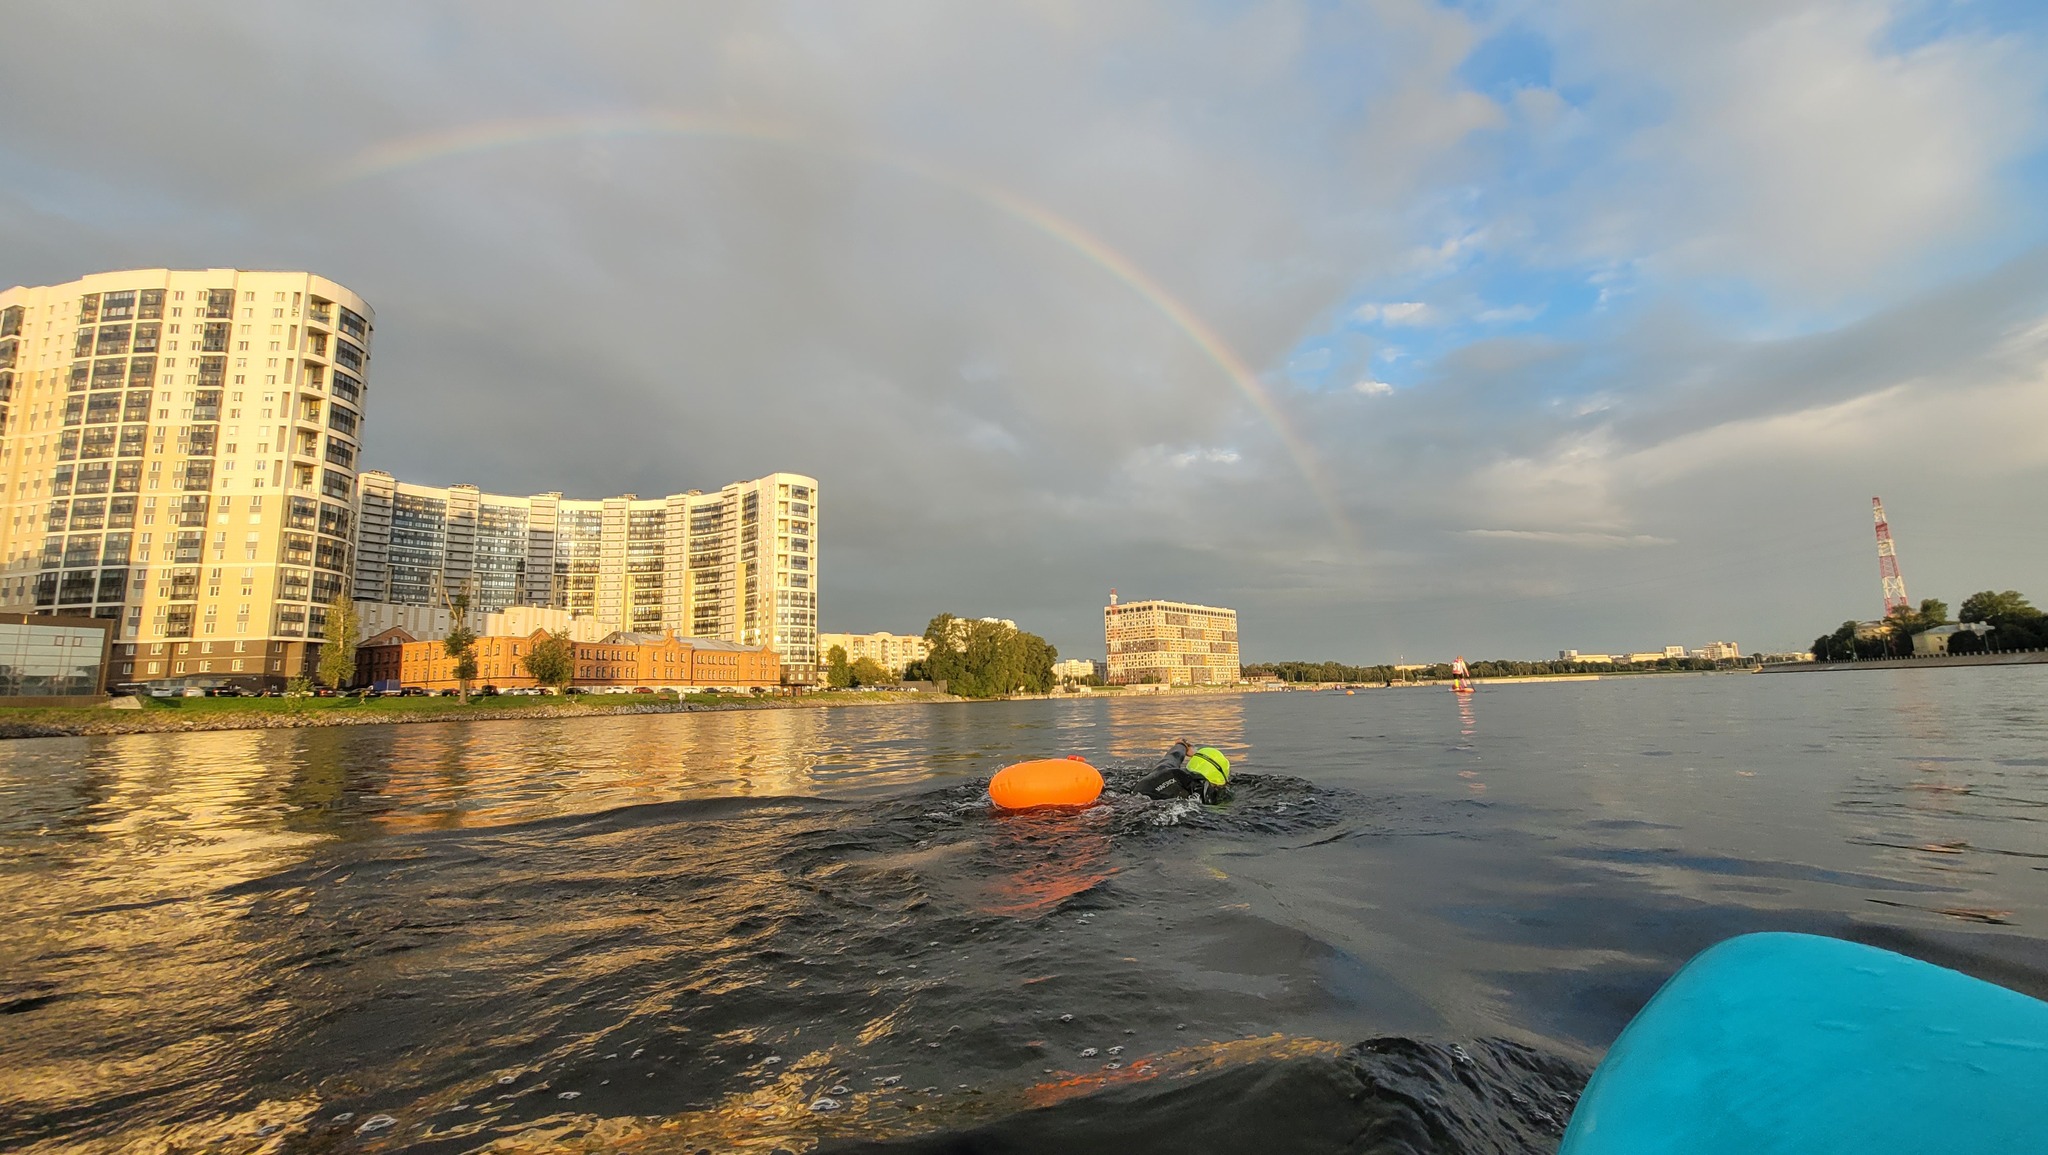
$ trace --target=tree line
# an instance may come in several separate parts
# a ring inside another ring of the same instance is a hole
[[[2014,590],[1986,591],[1966,597],[1957,611],[1956,623],[1982,623],[1989,628],[1983,633],[1959,631],[1949,636],[1948,653],[1963,654],[2048,647],[2048,614],[2034,607],[2026,597]],[[1817,661],[1869,660],[1913,654],[1912,636],[1949,623],[1947,602],[1929,597],[1915,607],[1895,607],[1882,622],[1868,624],[1849,619],[1833,632],[1816,638],[1811,649]]]

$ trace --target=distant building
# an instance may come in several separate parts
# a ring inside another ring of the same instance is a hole
[[[1105,609],[1108,680],[1112,684],[1153,683],[1170,685],[1231,684],[1240,680],[1239,646],[1236,611],[1230,609],[1158,600],[1116,604],[1115,599]]]
[[[1107,663],[1090,659],[1062,659],[1052,665],[1052,674],[1057,681],[1082,681],[1091,677],[1101,680],[1107,681]]]
[[[513,606],[554,607],[636,631],[675,631],[685,636],[768,646],[808,681],[817,663],[818,486],[811,477],[782,473],[727,485],[715,493],[688,492],[645,500],[630,494],[585,501],[552,493],[518,496],[485,493],[470,484],[438,487],[402,482],[382,471],[367,471],[361,477],[354,597],[378,603],[433,605],[468,591],[474,607],[489,612]]]
[[[1559,651],[1559,661],[1582,663],[1603,664],[1615,664],[1618,660],[1615,655],[1604,653],[1582,653],[1576,649]]]
[[[927,645],[922,635],[897,635],[885,632],[866,634],[836,633],[819,633],[817,643],[820,665],[824,664],[834,646],[843,649],[849,663],[865,658],[871,659],[894,675],[901,676],[912,662],[922,661],[927,655]]]
[[[614,631],[601,639],[574,644],[574,673],[570,685],[589,687],[609,686],[688,689],[769,687],[781,683],[780,660],[772,650],[713,639],[687,639],[668,633]],[[367,640],[358,650],[359,680],[382,689],[413,687],[435,690],[460,688],[454,673],[455,662],[439,639],[419,640],[395,627]],[[481,636],[474,644],[478,673],[471,686],[491,685],[501,689],[538,686],[524,666],[524,659],[547,634],[539,629],[526,636]]]
[[[1635,652],[1623,656],[1622,660],[1630,664],[1651,664],[1664,661],[1668,653],[1661,651]]]
[[[1949,644],[1958,633],[1969,633],[1981,636],[1993,628],[1989,623],[1973,622],[1936,626],[1912,636],[1914,656],[1935,656],[1949,653]]]
[[[1682,645],[1667,645],[1664,649],[1662,657],[1669,659],[1683,659],[1688,656],[1686,648]]]
[[[1718,641],[1708,643],[1700,652],[1699,656],[1711,661],[1739,660],[1742,656],[1739,645],[1731,641]]]

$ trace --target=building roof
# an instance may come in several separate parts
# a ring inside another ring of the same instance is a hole
[[[600,644],[621,644],[644,645],[660,644],[669,640],[670,634],[663,632],[629,631],[615,631],[605,637]],[[683,639],[685,644],[698,645],[697,639]]]
[[[720,639],[704,638],[690,638],[685,641],[697,649],[716,651],[750,653],[762,652],[763,647],[746,645]]]

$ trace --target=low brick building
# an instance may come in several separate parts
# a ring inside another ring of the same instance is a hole
[[[680,638],[671,634],[616,631],[597,642],[574,642],[574,673],[570,685],[582,687],[719,688],[775,687],[782,681],[780,658],[771,650],[712,639]],[[441,639],[420,641],[402,629],[392,628],[365,640],[358,650],[359,680],[379,688],[416,687],[433,690],[459,688],[454,675],[455,659],[447,654]],[[533,687],[539,684],[525,669],[524,658],[549,634],[538,629],[528,636],[482,636],[474,643],[478,674],[472,685],[491,685],[501,689]]]

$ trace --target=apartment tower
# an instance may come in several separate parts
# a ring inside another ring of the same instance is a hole
[[[660,632],[772,648],[794,677],[813,674],[817,665],[818,495],[816,479],[786,472],[728,485],[714,493],[693,492],[646,500],[630,494],[596,500],[564,498],[560,493],[514,496],[486,493],[471,485],[432,487],[403,482],[379,470],[361,476],[355,597],[362,601],[434,606],[461,592],[484,613],[522,604],[566,609],[630,632]]]
[[[113,619],[116,639],[111,683],[163,680],[276,684],[309,668],[324,625],[324,606],[342,591],[351,569],[352,507],[373,325],[368,303],[340,284],[306,272],[145,269],[95,274],[71,283],[0,291],[0,607]]]

